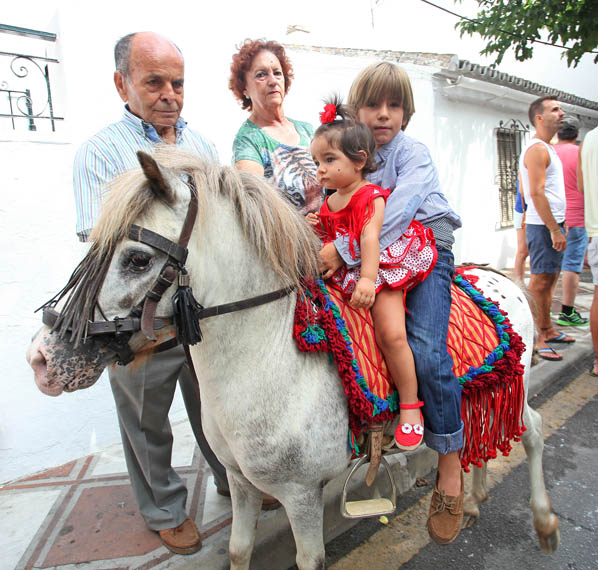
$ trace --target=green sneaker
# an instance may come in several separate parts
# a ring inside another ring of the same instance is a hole
[[[557,324],[563,326],[589,326],[589,319],[581,316],[575,308],[570,315],[566,315],[563,311],[559,313],[559,317],[556,321]]]

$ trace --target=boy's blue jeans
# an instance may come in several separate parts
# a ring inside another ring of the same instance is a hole
[[[426,279],[406,294],[406,326],[408,341],[414,356],[420,398],[424,403],[424,440],[427,446],[443,454],[460,450],[463,445],[463,424],[461,418],[461,388],[452,370],[453,362],[447,350],[447,335],[451,304],[451,283],[454,272],[454,258],[451,250],[439,249],[436,265]]]

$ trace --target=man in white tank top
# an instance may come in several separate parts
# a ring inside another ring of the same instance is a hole
[[[530,259],[530,271],[531,275],[528,288],[536,304],[536,324],[539,333],[537,343],[539,356],[547,360],[562,360],[563,356],[547,343],[573,343],[575,339],[555,330],[550,317],[550,310],[552,299],[552,289],[559,275],[563,254],[567,244],[564,227],[566,199],[562,163],[550,143],[562,123],[564,114],[558,101],[550,97],[543,97],[532,102],[529,109],[529,119],[536,129],[536,133],[523,149],[520,158],[520,167],[524,197],[528,207],[526,214],[526,236]]]
[[[584,194],[585,216],[585,224],[587,233],[590,239],[588,247],[588,260],[592,272],[594,288],[594,294],[590,312],[590,325],[595,357],[590,374],[598,377],[598,240],[598,126],[593,129],[587,133],[582,143],[578,165],[578,188]]]

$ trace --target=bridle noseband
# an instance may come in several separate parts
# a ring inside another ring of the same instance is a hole
[[[166,254],[167,259],[153,285],[147,292],[143,300],[131,310],[126,318],[115,317],[113,321],[87,321],[84,339],[91,337],[111,338],[108,348],[114,351],[118,358],[117,363],[124,366],[134,359],[134,354],[129,345],[129,340],[134,333],[141,331],[148,340],[157,341],[155,332],[174,324],[177,332],[176,338],[160,344],[153,352],[159,352],[169,349],[180,343],[186,346],[195,344],[202,339],[199,323],[201,319],[237,311],[265,304],[284,297],[293,291],[294,287],[290,286],[265,294],[242,300],[207,308],[202,307],[193,297],[189,285],[189,277],[185,268],[188,252],[188,244],[197,217],[198,207],[197,190],[192,176],[188,176],[187,181],[191,197],[178,242],[174,242],[163,236],[143,227],[132,225],[128,234],[129,239],[149,246]],[[174,317],[155,317],[156,309],[165,291],[178,279],[178,289],[173,298],[179,295],[179,302],[174,302]],[[55,310],[56,298],[43,305],[42,321],[54,331],[60,318],[60,313]]]

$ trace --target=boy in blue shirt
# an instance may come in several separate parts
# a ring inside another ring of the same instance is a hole
[[[359,120],[370,128],[375,138],[378,169],[367,177],[370,182],[392,190],[387,202],[380,239],[381,250],[387,247],[402,235],[414,219],[433,230],[438,251],[438,258],[435,267],[426,279],[410,291],[406,298],[406,324],[408,340],[414,356],[421,400],[425,402],[423,410],[425,427],[424,442],[439,453],[438,471],[429,512],[428,530],[432,539],[439,544],[449,544],[459,535],[463,516],[463,478],[459,454],[463,444],[463,424],[461,418],[461,389],[453,372],[453,363],[447,349],[447,336],[451,303],[451,284],[454,271],[454,260],[452,252],[453,231],[461,226],[461,219],[450,207],[440,188],[436,168],[425,145],[405,135],[404,131],[414,111],[413,95],[409,79],[405,71],[392,63],[380,62],[366,68],[357,76],[349,92],[348,103],[357,114]],[[349,267],[360,263],[349,255],[348,243],[340,238],[322,248],[321,257],[326,279],[344,263]]]

